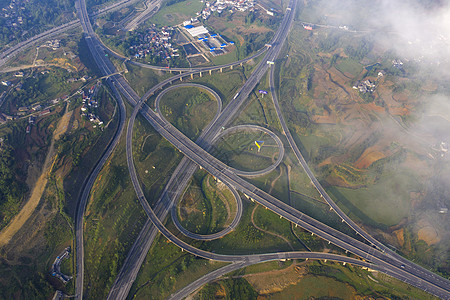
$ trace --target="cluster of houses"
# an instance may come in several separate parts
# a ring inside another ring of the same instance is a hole
[[[82,111],[81,116],[86,118],[91,122],[94,124],[94,128],[98,125],[103,125],[103,121],[95,114],[95,110],[94,109],[98,108],[98,102],[93,99],[97,86],[95,85],[89,89],[87,93],[83,90],[81,92],[83,106],[82,104],[81,111]]]
[[[26,129],[26,133],[30,133],[31,127],[35,123],[37,116],[41,117],[47,115],[51,113],[50,107],[44,105],[44,103],[39,103],[41,104],[36,104],[32,106],[25,106],[17,108],[17,112],[13,115],[8,115],[4,113],[0,112],[0,124],[2,124],[30,114],[28,121],[28,125]],[[44,102],[45,104],[57,104],[62,98],[57,98],[52,100]]]
[[[34,125],[36,120],[36,116],[29,116],[28,120],[28,124],[26,128],[26,132],[28,135],[31,131],[32,124],[33,125]]]
[[[60,48],[60,40],[56,39],[52,40],[50,40],[46,41],[46,42],[43,46],[50,48],[54,50],[56,50]]]
[[[17,116],[23,116],[30,113],[40,112],[39,115],[39,116],[43,116],[49,113],[50,113],[50,109],[47,107],[42,106],[45,104],[41,103],[40,104],[36,104],[31,106],[26,106],[20,107],[18,108]],[[55,99],[50,101],[51,104],[55,104],[59,102],[59,99]]]
[[[3,80],[1,81],[2,85],[7,86],[8,86],[8,87],[12,85],[12,82],[11,82],[7,80]]]
[[[314,24],[302,22],[302,27],[306,30],[313,31],[311,30],[315,29],[315,25]]]
[[[198,18],[200,16],[205,20],[209,18],[212,13],[216,12],[220,14],[225,10],[230,10],[230,12],[237,11],[245,12],[249,9],[254,7],[254,0],[236,0],[238,1],[230,0],[217,0],[215,3],[207,1],[206,0],[205,7],[202,11],[197,13]]]
[[[148,28],[144,33],[139,34],[139,44],[133,45],[129,47],[129,51],[135,58],[142,59],[148,55],[157,56],[161,58],[161,60],[168,59],[172,57],[178,57],[179,55],[178,50],[173,47],[170,41],[173,35],[174,29],[171,27],[163,27],[159,31],[153,23],[153,26]]]
[[[1,14],[6,20],[5,25],[10,28],[15,30],[19,29],[24,22],[24,18],[26,18],[26,10],[24,4],[25,1],[17,0],[11,0],[8,6],[2,8],[2,14]]]
[[[370,92],[374,92],[376,87],[376,84],[368,79],[363,81],[358,81],[353,85],[353,89],[359,90],[360,92],[364,94]]]
[[[85,82],[89,80],[90,79],[92,78],[88,76],[82,76],[84,77],[76,78],[70,78],[66,81],[69,83],[71,83],[79,81]]]
[[[5,123],[11,120],[14,120],[14,116],[11,116],[4,113],[0,112],[0,125]]]
[[[404,69],[403,68],[403,62],[399,59],[395,59],[392,61],[392,65],[396,68],[400,70]]]

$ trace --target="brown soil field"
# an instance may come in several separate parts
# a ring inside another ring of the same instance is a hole
[[[315,123],[320,124],[336,124],[337,122],[336,117],[333,115],[328,114],[324,115],[316,115],[312,117],[312,121]]]
[[[293,264],[287,268],[282,270],[278,270],[270,271],[262,273],[246,275],[244,277],[254,288],[259,295],[269,294],[281,291],[285,288],[290,285],[296,284],[307,272],[305,267]]]
[[[438,234],[436,230],[431,226],[430,225],[420,229],[418,232],[418,236],[419,240],[421,240],[425,241],[428,245],[432,245],[438,243],[441,239]]]
[[[406,107],[389,107],[389,112],[393,115],[405,116],[410,114],[411,107],[407,105],[404,106]]]
[[[370,103],[362,105],[365,106],[363,107],[370,111],[374,111],[380,113],[384,113],[385,111],[386,110],[382,107],[377,105],[373,102]]]
[[[398,241],[399,245],[403,247],[404,243],[404,230],[402,229],[400,229],[393,232],[393,233],[396,237]]]
[[[360,169],[365,169],[367,168],[374,163],[374,162],[386,157],[386,155],[382,152],[376,149],[376,147],[368,147],[363,153],[354,164],[354,167]]]
[[[399,93],[397,93],[392,95],[393,99],[394,99],[399,102],[407,102],[410,98],[408,94],[409,93],[403,92]]]

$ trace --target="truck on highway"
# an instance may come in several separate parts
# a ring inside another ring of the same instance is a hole
[[[237,93],[236,94],[233,99],[234,100],[239,96],[239,92]]]

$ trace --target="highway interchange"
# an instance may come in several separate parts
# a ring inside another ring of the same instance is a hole
[[[235,117],[256,85],[270,67],[265,61],[275,61],[286,38],[297,7],[297,1],[291,0],[284,17],[262,62],[255,69],[237,95],[204,131],[195,143],[181,133],[145,103],[149,96],[155,94],[157,90],[177,79],[196,73],[219,69],[219,67],[191,70],[175,70],[181,72],[186,71],[160,83],[147,92],[143,97],[139,98],[122,76],[118,74],[109,77],[106,81],[113,91],[119,103],[121,103],[119,90],[134,108],[127,127],[127,159],[129,170],[137,196],[154,227],[148,220],[131,251],[108,298],[115,299],[125,298],[137,273],[145,255],[158,230],[167,238],[181,248],[198,256],[214,260],[232,262],[234,263],[207,275],[187,287],[187,289],[173,296],[177,299],[188,294],[193,289],[228,272],[234,268],[270,260],[305,258],[342,261],[358,265],[363,265],[390,275],[413,285],[444,299],[450,298],[450,286],[449,281],[427,270],[416,265],[393,252],[362,230],[342,212],[326,193],[309,168],[296,147],[282,118],[281,110],[276,99],[276,92],[271,83],[271,91],[277,112],[288,140],[296,155],[314,185],[333,210],[353,229],[365,239],[369,244],[358,241],[311,218],[252,185],[238,175],[230,168],[212,156],[207,152],[214,138],[220,131],[222,127],[228,125]],[[248,197],[293,223],[362,258],[366,261],[326,253],[298,252],[290,252],[249,255],[225,255],[208,252],[194,247],[180,240],[163,226],[161,221],[166,217],[168,212],[181,192],[180,186],[185,186],[198,165],[231,187],[240,191]],[[178,178],[172,176],[154,210],[150,207],[143,194],[133,162],[131,141],[134,121],[138,113],[142,114],[158,132],[182,152],[186,156],[174,172],[182,176]],[[125,113],[121,108],[120,121],[116,135],[84,186],[83,195],[78,206],[76,219],[77,269],[76,295],[79,300],[83,298],[83,247],[82,226],[85,206],[91,186],[102,166],[113,150],[124,127]],[[76,6],[89,48],[103,75],[108,75],[118,73],[106,56],[104,47],[98,40],[92,29],[84,0],[77,0]],[[270,71],[271,82],[273,82],[273,70]],[[221,67],[227,67],[233,64],[229,64]]]

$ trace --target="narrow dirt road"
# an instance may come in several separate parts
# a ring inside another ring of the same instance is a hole
[[[55,155],[54,146],[55,141],[58,140],[61,135],[66,132],[72,113],[72,111],[68,112],[68,104],[66,107],[66,112],[58,123],[57,127],[54,131],[50,147],[45,160],[42,172],[35,184],[32,190],[31,195],[28,201],[14,218],[9,225],[0,232],[0,247],[1,247],[7,244],[30,217],[38,205],[40,201],[47,184],[49,174],[54,161],[56,159]]]

